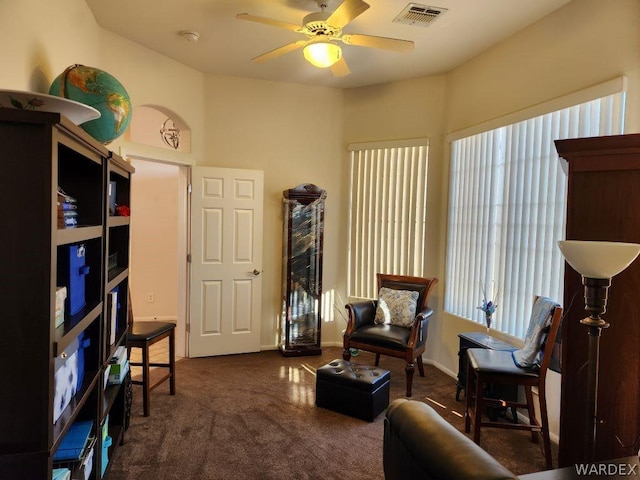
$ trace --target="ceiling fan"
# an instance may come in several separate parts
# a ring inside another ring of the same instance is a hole
[[[283,28],[306,35],[308,39],[288,44],[253,58],[255,62],[261,63],[291,52],[303,48],[304,57],[315,66],[323,68],[330,67],[333,75],[338,77],[348,75],[350,70],[342,54],[342,50],[337,43],[341,42],[347,45],[362,46],[383,49],[400,52],[412,50],[415,45],[412,41],[383,37],[359,34],[343,34],[342,29],[354,19],[368,9],[370,5],[361,0],[345,0],[332,12],[325,12],[328,0],[315,0],[322,11],[308,14],[304,18],[301,26],[268,18],[256,16],[246,13],[237,14],[236,18]]]

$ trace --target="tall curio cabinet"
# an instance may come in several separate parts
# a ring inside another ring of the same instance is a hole
[[[324,218],[324,209],[326,192],[314,184],[303,184],[283,192],[283,217],[284,234],[283,238],[282,317],[280,349],[284,356],[321,355],[322,261]]]

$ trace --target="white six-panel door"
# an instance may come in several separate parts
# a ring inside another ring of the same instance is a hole
[[[260,351],[260,322],[262,251],[263,171],[207,167],[192,167],[191,220],[191,248],[189,357],[196,357]]]

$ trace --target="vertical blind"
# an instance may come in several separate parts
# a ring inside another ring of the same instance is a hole
[[[381,273],[422,276],[424,272],[427,177],[428,138],[396,142],[392,144],[383,143],[350,145],[350,187],[348,273],[348,295],[352,297],[377,298],[376,273]]]
[[[445,311],[479,322],[484,323],[484,314],[477,308],[482,302],[484,289],[488,298],[498,304],[492,327],[522,339],[525,335],[535,294],[547,296],[561,303],[563,294],[564,261],[556,242],[564,238],[567,189],[567,179],[553,141],[559,139],[618,134],[623,132],[625,93],[621,92],[578,105],[454,141],[451,148],[451,159],[447,243]]]

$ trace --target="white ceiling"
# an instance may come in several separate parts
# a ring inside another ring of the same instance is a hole
[[[278,81],[346,88],[376,84],[446,72],[470,59],[569,2],[571,0],[438,0],[434,3],[411,2],[449,10],[425,27],[393,23],[394,18],[410,3],[405,0],[367,0],[371,7],[344,28],[344,32],[398,38],[415,42],[415,49],[407,53],[399,53],[359,46],[343,45],[343,54],[351,70],[351,74],[340,78],[333,77],[330,70],[313,67],[303,57],[301,49],[261,64],[251,62],[252,58],[286,44],[307,38],[302,34],[268,25],[235,19],[237,13],[246,13],[301,25],[304,15],[320,10],[314,0],[86,0],[98,23],[104,28],[203,72]],[[198,42],[186,42],[180,31],[197,31],[200,35]],[[342,0],[329,0],[327,11],[334,11]]]

